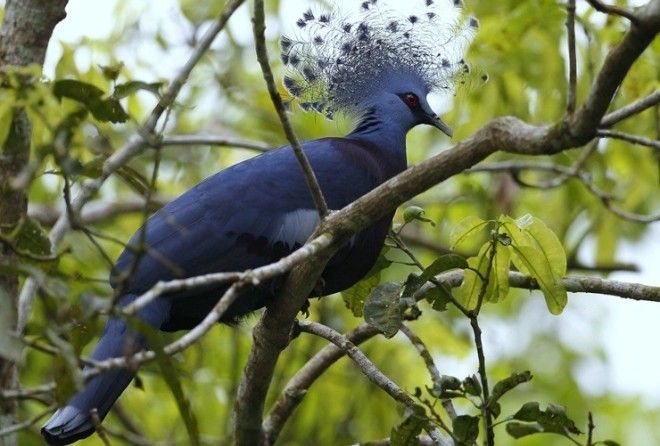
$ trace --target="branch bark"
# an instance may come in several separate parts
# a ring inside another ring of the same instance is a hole
[[[0,71],[5,72],[11,68],[32,65],[43,65],[48,44],[54,28],[66,15],[64,9],[68,0],[54,0],[45,2],[38,0],[7,0],[2,25],[0,29]],[[11,187],[11,180],[23,170],[29,161],[31,137],[31,125],[24,110],[15,110],[8,137],[2,144],[0,156],[0,190],[2,194],[0,201],[0,229],[12,228],[27,214],[27,195],[23,189],[15,190]],[[7,389],[17,386],[17,375],[16,364],[10,359],[0,357],[0,388]],[[16,421],[16,406],[14,402],[0,401],[0,431],[4,431]],[[0,275],[0,289],[4,289],[12,297],[18,293],[18,277],[10,275]],[[8,318],[13,329],[18,322],[17,305],[16,299],[2,305],[4,311],[11,313]],[[13,254],[6,246],[0,246],[0,261],[11,261]],[[0,445],[7,446],[16,444],[16,436],[11,434],[0,437]],[[1,333],[1,337],[9,333]]]

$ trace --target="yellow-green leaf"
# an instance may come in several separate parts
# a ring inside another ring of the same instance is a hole
[[[488,287],[486,294],[486,299],[490,302],[497,302],[501,301],[507,297],[509,290],[509,274],[511,259],[510,251],[504,246],[498,246],[493,260],[493,264],[490,273]]]
[[[533,218],[533,222],[525,229],[538,245],[553,272],[558,278],[562,278],[566,275],[567,263],[565,251],[557,236],[538,218]]]
[[[486,243],[482,247],[479,253],[476,257],[472,257],[467,260],[468,264],[471,269],[466,269],[463,282],[458,291],[458,300],[464,308],[471,310],[476,308],[483,284],[482,278],[473,270],[477,270],[484,278],[487,274],[489,259],[488,252],[489,254],[490,243]]]
[[[475,216],[469,216],[458,223],[451,232],[450,237],[450,245],[451,249],[455,249],[464,242],[482,230],[487,226],[488,222],[481,219]]]
[[[511,249],[512,259],[515,265],[524,265],[530,276],[535,279],[544,295],[549,311],[553,314],[560,314],[567,303],[567,294],[560,278],[558,279],[553,273],[548,262],[540,254],[538,250],[530,246],[519,246],[514,244],[506,248]]]
[[[14,95],[13,91],[4,90],[0,90],[0,143],[4,143],[9,133],[10,128],[12,121],[12,113],[14,102]]]

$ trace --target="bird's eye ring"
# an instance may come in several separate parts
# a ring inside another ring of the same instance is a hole
[[[411,107],[417,107],[419,103],[419,100],[417,96],[413,93],[406,93],[404,97],[405,102]]]

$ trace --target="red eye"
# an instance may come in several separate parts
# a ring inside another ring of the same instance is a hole
[[[417,107],[419,102],[418,99],[417,95],[416,95],[412,93],[407,93],[404,97],[406,103],[411,107]]]

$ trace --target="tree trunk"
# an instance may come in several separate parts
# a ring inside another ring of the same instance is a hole
[[[4,72],[12,66],[43,65],[47,47],[54,28],[65,16],[64,9],[68,0],[7,0],[3,22],[0,31],[0,71]],[[31,125],[24,110],[14,110],[10,132],[0,151],[0,228],[10,228],[17,224],[27,213],[27,198],[25,189],[16,190],[11,187],[10,180],[26,166],[30,156]],[[0,388],[6,389],[18,386],[16,364],[9,360],[0,357]],[[19,282],[15,275],[8,274],[0,275],[0,288],[4,289],[13,300],[10,306],[13,310],[11,320],[16,321],[16,303]],[[0,430],[16,423],[16,403],[12,401],[0,401]],[[13,255],[7,247],[0,246],[0,261],[5,262],[10,261]],[[0,437],[0,446],[13,446],[17,444],[16,436]],[[1,336],[10,335],[2,332]]]

